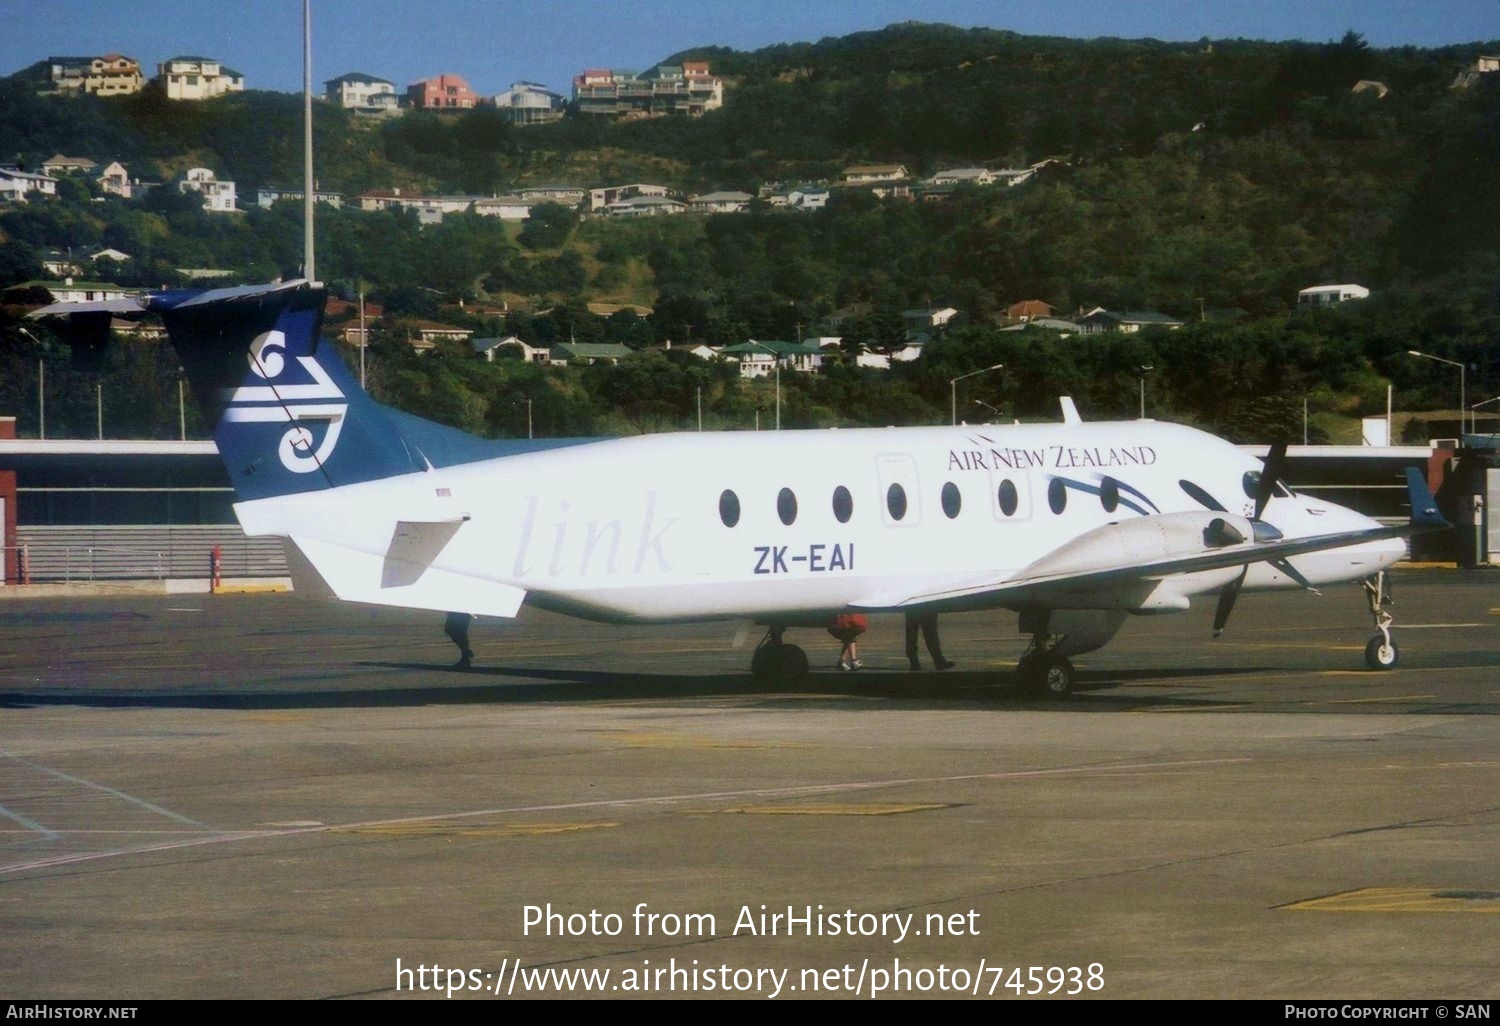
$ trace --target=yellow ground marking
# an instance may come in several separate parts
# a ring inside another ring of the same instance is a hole
[[[1248,708],[1248,704],[1243,703],[1223,705],[1207,705],[1183,707],[1153,707],[1133,711],[1143,713],[1181,713],[1214,712],[1237,709]]]
[[[1500,913],[1500,891],[1467,890],[1454,888],[1438,889],[1427,887],[1374,887],[1354,890],[1279,906],[1283,909],[1343,912],[1437,912]]]
[[[636,732],[606,729],[589,731],[622,743],[629,747],[681,750],[798,748],[812,748],[811,744],[733,739],[723,739],[667,733]]]
[[[1432,694],[1416,695],[1338,700],[1314,700],[1303,704],[1317,705],[1359,704],[1397,702],[1437,698]]]
[[[728,814],[761,815],[841,816],[885,816],[906,814],[955,807],[952,803],[827,803],[795,805],[772,804],[742,806],[716,810],[695,810],[687,813],[693,815]]]
[[[240,594],[254,594],[287,593],[292,590],[286,584],[240,584],[238,585],[222,585],[212,588],[212,593],[217,595]]]
[[[540,836],[612,828],[620,825],[615,822],[471,824],[423,823],[398,823],[348,827],[334,827],[330,832],[394,838],[453,837],[504,839]]]

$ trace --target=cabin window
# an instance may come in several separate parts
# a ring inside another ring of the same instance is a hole
[[[793,524],[797,515],[797,501],[795,495],[790,488],[782,488],[778,494],[777,501],[777,512],[782,524],[789,526]]]
[[[998,489],[998,500],[1001,511],[1007,517],[1014,516],[1018,508],[1019,498],[1016,486],[1010,479],[1004,479]]]
[[[1063,514],[1067,504],[1067,490],[1065,482],[1059,478],[1052,478],[1048,488],[1048,500],[1049,506],[1054,514]]]
[[[740,503],[734,491],[726,489],[721,494],[719,498],[719,513],[721,520],[726,527],[734,528],[740,519]]]
[[[1102,481],[1100,487],[1100,499],[1103,510],[1112,514],[1119,506],[1119,489],[1118,484],[1112,477],[1105,477]]]
[[[894,521],[901,521],[907,512],[907,498],[904,488],[898,483],[892,483],[887,490],[886,499],[889,514]]]
[[[961,494],[957,486],[952,482],[946,482],[941,491],[941,505],[946,516],[950,519],[956,518],[961,508]]]
[[[851,493],[847,487],[840,485],[834,490],[832,500],[833,511],[836,518],[840,523],[847,523],[852,515],[853,502]]]

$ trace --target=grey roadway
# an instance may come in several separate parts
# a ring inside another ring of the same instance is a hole
[[[1382,675],[1361,669],[1369,622],[1358,590],[1242,599],[1225,638],[1209,641],[1209,611],[1130,622],[1111,647],[1078,660],[1085,691],[1069,703],[1025,703],[1008,686],[1022,643],[1010,613],[946,618],[943,641],[959,668],[942,675],[906,673],[898,618],[875,617],[858,675],[833,672],[837,643],[816,631],[794,632],[821,669],[804,688],[778,693],[755,688],[744,671],[756,636],[741,624],[613,628],[527,612],[518,623],[476,626],[477,667],[453,672],[439,616],[303,602],[287,595],[20,599],[0,603],[0,998],[431,997],[435,981],[525,992],[531,969],[610,970],[601,988],[648,985],[691,995],[797,996],[958,985],[1008,999],[1037,985],[1111,997],[1496,998],[1500,852],[1500,575],[1405,571],[1395,583],[1402,666]]]

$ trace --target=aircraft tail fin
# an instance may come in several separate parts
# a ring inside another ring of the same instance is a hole
[[[425,469],[381,407],[367,396],[332,347],[320,339],[325,290],[303,280],[275,285],[196,292],[168,292],[149,296],[145,307],[162,318],[241,501],[297,493],[388,477]]]

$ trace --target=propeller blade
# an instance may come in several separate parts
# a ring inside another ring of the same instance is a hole
[[[1282,475],[1287,451],[1287,443],[1283,441],[1274,444],[1268,454],[1258,484],[1253,519],[1260,520],[1273,495],[1278,481]]]
[[[1307,590],[1315,594],[1321,594],[1310,582],[1285,559],[1277,559],[1270,562],[1272,566]]]
[[[1213,637],[1217,638],[1221,635],[1227,623],[1242,585],[1248,573],[1248,563],[1241,571],[1240,575],[1222,589],[1220,593],[1216,608],[1213,626]]]

